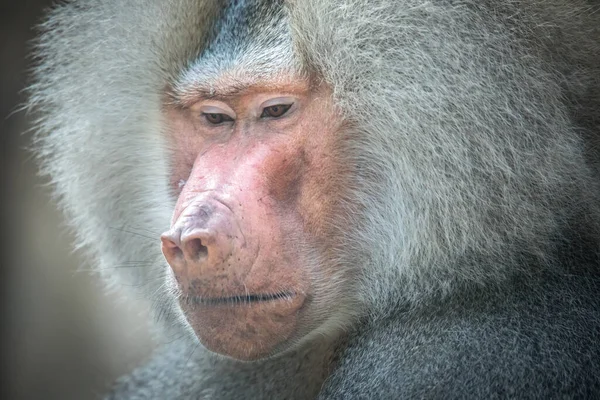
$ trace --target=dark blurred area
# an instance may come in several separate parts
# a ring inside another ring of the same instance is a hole
[[[144,304],[123,299],[118,293],[105,294],[101,282],[91,276],[89,263],[72,251],[72,239],[50,195],[46,180],[38,176],[35,162],[27,149],[31,144],[31,132],[27,114],[19,110],[26,97],[23,90],[27,83],[31,41],[36,35],[35,27],[52,1],[47,0],[13,1],[0,0],[0,90],[1,210],[2,245],[0,254],[2,297],[2,399],[98,399],[115,378],[133,368],[148,354],[152,345],[145,319],[147,312]]]

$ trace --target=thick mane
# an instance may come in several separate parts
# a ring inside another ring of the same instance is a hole
[[[60,204],[66,212],[77,239],[77,247],[85,250],[91,256],[108,285],[123,284],[141,291],[155,300],[160,314],[169,315],[173,299],[167,295],[163,282],[164,262],[157,237],[169,224],[174,199],[168,193],[167,180],[166,145],[160,130],[161,100],[167,83],[175,78],[181,69],[201,51],[204,34],[216,10],[216,2],[178,1],[102,1],[77,1],[56,7],[41,28],[42,34],[36,47],[36,64],[30,89],[32,107],[39,116],[36,148],[44,171],[51,179]],[[147,263],[145,268],[117,268],[139,262]]]
[[[523,4],[497,6],[492,2],[435,3],[419,1],[338,1],[308,0],[293,2],[289,9],[295,47],[306,65],[332,87],[338,105],[359,132],[346,145],[348,160],[357,168],[353,199],[364,214],[347,236],[349,248],[362,249],[365,281],[364,301],[385,305],[387,298],[414,300],[427,293],[442,293],[458,282],[496,282],[530,265],[553,265],[559,243],[570,239],[564,234],[586,217],[587,232],[598,242],[598,194],[578,131],[597,129],[598,95],[583,99],[576,89],[593,86],[600,93],[600,82],[588,80],[600,63],[597,45],[582,28],[580,36],[570,38],[555,58],[553,26],[586,25],[585,2],[562,12],[523,13]],[[82,1],[57,7],[42,28],[43,33],[38,45],[31,106],[40,112],[38,153],[78,234],[78,245],[89,250],[109,277],[144,285],[151,293],[161,293],[160,268],[142,268],[117,271],[112,266],[139,259],[162,265],[160,248],[142,232],[158,233],[168,225],[173,200],[168,194],[165,159],[158,117],[165,85],[177,78],[177,72],[197,59],[203,48],[203,40],[221,3],[179,0],[126,2],[115,7],[113,2]],[[532,3],[525,10],[562,8],[562,2]],[[589,60],[579,71],[569,71],[566,66],[579,59]],[[550,20],[552,15],[562,15],[563,21]],[[527,24],[516,24],[517,19],[529,20]]]
[[[359,163],[355,197],[368,215],[364,226],[349,240],[372,256],[365,268],[366,296],[376,304],[384,304],[391,287],[396,289],[391,298],[417,299],[426,293],[443,293],[459,282],[496,283],[515,273],[533,272],[537,265],[554,266],[570,228],[591,236],[595,252],[598,248],[598,189],[584,155],[580,123],[572,115],[586,115],[598,125],[599,95],[588,95],[588,101],[568,101],[576,95],[571,88],[592,87],[600,94],[600,81],[588,78],[600,75],[600,55],[597,42],[582,29],[581,36],[571,37],[560,47],[561,57],[555,57],[558,27],[576,25],[595,26],[585,19],[600,17],[588,15],[585,2],[513,2],[501,5],[485,1],[440,2],[406,1],[333,1],[310,0],[296,2],[291,14],[296,46],[308,64],[333,87],[338,104],[361,133],[347,153]],[[574,59],[588,60],[577,73],[568,73]],[[595,99],[595,108],[590,107],[590,99]]]

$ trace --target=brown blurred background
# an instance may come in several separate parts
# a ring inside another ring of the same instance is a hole
[[[26,114],[17,110],[25,99],[22,90],[26,84],[30,41],[36,35],[35,27],[52,0],[13,1],[0,0],[0,160],[1,164],[0,225],[1,231],[0,276],[2,299],[2,399],[99,399],[116,377],[130,370],[147,355],[152,346],[145,321],[146,305],[131,300],[117,301],[118,294],[103,294],[102,283],[88,274],[89,263],[73,252],[70,246],[72,240],[42,178],[36,176],[36,164],[26,149],[32,143]]]

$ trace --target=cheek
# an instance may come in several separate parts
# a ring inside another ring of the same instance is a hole
[[[342,205],[351,176],[351,171],[345,159],[343,149],[340,145],[343,133],[340,127],[339,119],[331,115],[317,115],[314,120],[308,120],[298,126],[293,133],[293,140],[280,147],[269,157],[264,159],[258,167],[260,176],[264,178],[269,206],[284,219],[289,220],[286,224],[296,234],[287,236],[283,247],[294,248],[294,238],[300,233],[312,247],[318,246],[324,249],[337,247],[334,223],[335,216],[343,214]],[[328,121],[328,123],[318,123],[321,121]]]
[[[309,160],[302,144],[295,143],[290,150],[275,153],[273,157],[269,157],[260,167],[261,175],[264,176],[264,180],[269,198],[279,208],[283,208],[282,212],[288,212],[298,207],[298,200],[302,195],[303,186],[306,174],[309,172]]]
[[[297,203],[298,211],[302,217],[305,229],[310,237],[321,243],[326,244],[326,248],[336,247],[334,242],[337,235],[333,224],[335,217],[343,214],[341,199],[345,197],[346,191],[349,185],[351,172],[346,162],[340,143],[342,133],[339,126],[334,124],[324,125],[307,124],[308,134],[304,145],[305,169]]]

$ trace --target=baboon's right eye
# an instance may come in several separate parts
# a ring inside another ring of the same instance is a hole
[[[218,125],[224,122],[234,121],[233,120],[233,119],[226,114],[218,113],[203,113],[204,118],[211,124],[216,125]]]

